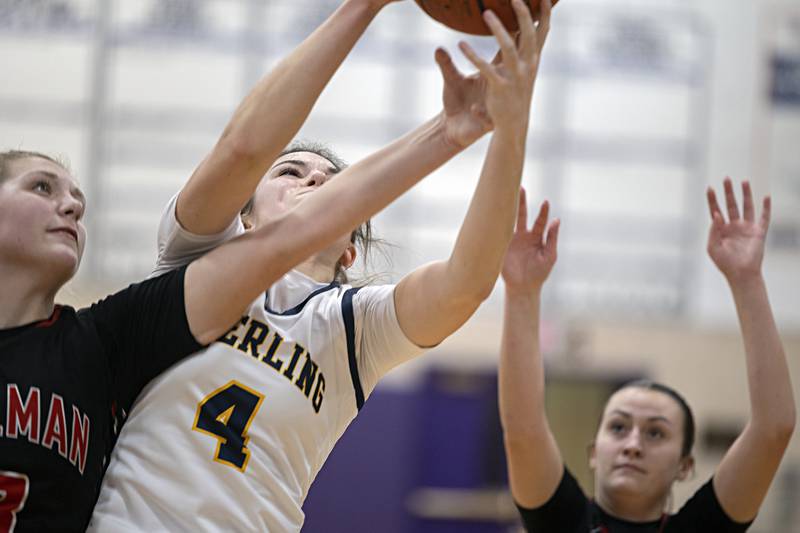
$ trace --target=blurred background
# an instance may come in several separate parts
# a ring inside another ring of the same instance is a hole
[[[560,258],[545,292],[543,346],[548,368],[548,411],[566,460],[588,492],[593,488],[586,453],[606,397],[618,384],[640,376],[662,381],[680,389],[694,409],[699,427],[696,476],[675,487],[674,510],[705,481],[749,417],[743,355],[733,303],[725,283],[704,252],[708,221],[703,192],[709,184],[719,188],[724,176],[752,180],[757,195],[773,194],[773,219],[764,270],[799,398],[800,388],[800,4],[795,0],[564,0],[557,5],[536,91],[524,181],[532,209],[546,197],[563,223]],[[0,149],[31,149],[65,158],[87,193],[89,243],[80,274],[59,298],[80,306],[147,275],[155,260],[156,229],[161,210],[212,146],[238,102],[258,79],[337,7],[338,0],[0,0]],[[306,502],[306,532],[507,532],[520,527],[508,493],[496,397],[496,371],[503,282],[463,330],[428,354],[386,377],[330,457]],[[443,44],[468,71],[455,43],[466,37],[487,59],[495,53],[492,39],[462,36],[432,21],[410,0],[382,12],[321,98],[300,137],[326,142],[348,161],[355,162],[439,111],[441,86],[432,51]],[[479,173],[487,143],[485,139],[424,181],[374,220],[377,233],[391,244],[358,269],[390,283],[420,264],[449,255]],[[800,532],[800,444],[795,437],[751,532]]]

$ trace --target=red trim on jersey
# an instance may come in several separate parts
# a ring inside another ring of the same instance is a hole
[[[43,328],[52,326],[58,319],[60,315],[62,307],[61,305],[56,305],[53,312],[49,318],[41,321],[36,324],[35,327],[39,327]]]

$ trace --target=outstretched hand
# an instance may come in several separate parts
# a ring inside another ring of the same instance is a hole
[[[743,197],[741,214],[737,204],[731,179],[727,177],[724,181],[725,200],[728,217],[726,221],[720,208],[713,188],[709,187],[707,191],[707,197],[712,223],[709,233],[707,249],[712,260],[730,283],[761,274],[761,268],[764,252],[766,236],[770,220],[771,208],[771,199],[767,195],[763,200],[761,217],[756,218],[752,190],[748,181],[742,181],[742,191]]]
[[[490,63],[480,58],[471,46],[464,42],[459,43],[460,50],[479,71],[466,77],[457,69],[448,53],[442,48],[437,49],[435,56],[444,80],[444,112],[447,123],[447,136],[454,144],[461,147],[467,146],[491,129],[515,125],[527,126],[534,84],[538,70],[540,57],[550,26],[551,0],[542,0],[538,24],[534,23],[530,10],[522,0],[511,0],[520,29],[515,41],[495,14],[489,10],[483,12],[484,19],[499,44],[500,50]]]
[[[523,292],[527,293],[541,288],[551,271],[557,259],[557,245],[560,223],[559,219],[553,219],[548,225],[549,205],[547,201],[543,202],[532,228],[527,230],[527,209],[525,188],[521,188],[516,226],[504,260],[502,275],[507,291]]]

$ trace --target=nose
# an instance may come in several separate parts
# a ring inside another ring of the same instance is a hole
[[[642,453],[641,439],[641,435],[638,429],[633,429],[628,435],[624,443],[623,454],[627,457],[641,457]]]
[[[71,194],[65,194],[62,199],[59,206],[59,213],[67,217],[72,218],[77,221],[80,220],[83,214],[83,204]]]
[[[319,170],[315,169],[309,172],[305,179],[304,186],[320,186],[328,180],[328,176],[323,172]]]

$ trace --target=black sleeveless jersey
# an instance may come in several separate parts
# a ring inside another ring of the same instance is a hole
[[[0,532],[84,531],[99,493],[101,480],[120,425],[136,396],[149,381],[177,360],[201,348],[190,333],[184,306],[184,267],[159,277],[133,285],[85,309],[77,311],[70,307],[57,307],[49,320],[0,331]]]

